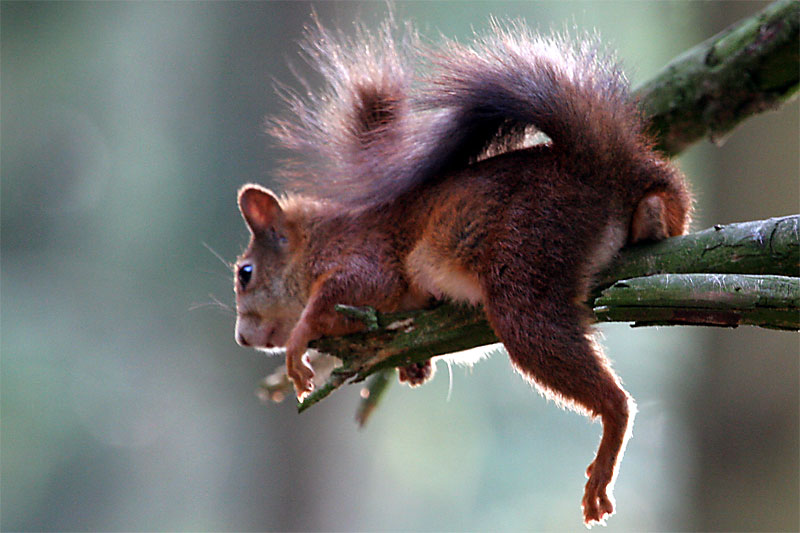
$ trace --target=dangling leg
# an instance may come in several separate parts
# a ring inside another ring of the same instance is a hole
[[[603,420],[603,435],[596,457],[587,470],[588,479],[583,500],[583,510],[585,523],[600,522],[613,513],[614,503],[612,492],[614,477],[631,430],[635,406],[629,395],[624,391],[599,347],[591,338],[586,317],[587,312],[569,299],[558,294],[519,295],[525,301],[512,301],[508,295],[516,294],[507,287],[495,286],[488,282],[485,306],[488,318],[499,338],[505,346],[515,367],[553,399]]]

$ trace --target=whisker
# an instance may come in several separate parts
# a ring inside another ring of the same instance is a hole
[[[189,311],[191,312],[206,308],[211,308],[219,312],[226,317],[231,317],[236,315],[232,310],[221,308],[211,301],[207,303],[201,303],[195,304],[189,307]]]
[[[212,301],[210,302],[198,303],[194,304],[189,307],[189,311],[193,311],[204,308],[211,307],[224,312],[229,315],[231,314],[235,314],[235,311],[233,307],[229,305],[222,302],[212,294],[208,294]]]
[[[225,308],[231,311],[234,311],[234,308],[230,305],[226,304],[222,302],[216,297],[212,294],[209,294],[209,296],[213,301],[221,307]]]
[[[234,263],[228,261],[217,252],[208,244],[205,241],[200,243],[207,249],[231,271],[234,269]]]

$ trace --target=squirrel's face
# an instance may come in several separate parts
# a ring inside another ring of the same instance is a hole
[[[292,280],[289,264],[289,244],[282,211],[275,196],[269,191],[258,186],[249,185],[242,189],[239,196],[239,206],[251,233],[250,245],[236,263],[234,281],[237,307],[236,340],[240,345],[257,348],[269,348],[285,345],[292,328],[299,318],[303,308],[296,285]]]
[[[298,320],[303,308],[302,304],[290,288],[285,275],[285,262],[279,257],[263,257],[276,254],[261,253],[256,243],[237,261],[235,279],[235,284],[237,315],[235,339],[242,346],[258,348],[269,348],[285,345],[292,327]]]

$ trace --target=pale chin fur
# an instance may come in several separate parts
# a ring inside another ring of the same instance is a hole
[[[255,347],[255,350],[264,353],[269,356],[285,356],[286,351],[284,347],[270,347],[272,348],[264,347]]]

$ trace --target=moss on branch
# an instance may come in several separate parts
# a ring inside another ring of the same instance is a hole
[[[750,116],[779,106],[796,94],[800,81],[798,66],[800,59],[800,4],[794,0],[781,0],[768,5],[759,13],[735,24],[677,57],[653,78],[639,87],[634,94],[651,123],[651,127],[661,150],[674,155],[692,143],[706,136],[718,143],[737,125]]]
[[[694,325],[728,327],[743,325],[753,325],[776,329],[797,330],[800,324],[800,278],[783,276],[726,274],[661,274],[616,282],[595,301],[594,314],[599,321],[633,321],[635,326],[680,325]]]

